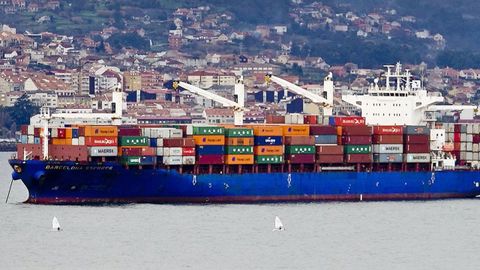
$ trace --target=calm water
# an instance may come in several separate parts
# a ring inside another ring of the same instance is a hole
[[[21,182],[14,182],[9,203],[4,205],[10,179],[10,170],[6,161],[10,154],[0,153],[0,269],[480,269],[480,199],[424,202],[327,203],[305,204],[234,205],[135,205],[100,207],[54,206],[29,205],[20,203],[27,197],[27,191]],[[271,232],[275,215],[280,216],[286,228],[284,232]],[[60,232],[51,232],[51,221],[53,216],[57,216],[64,230]]]

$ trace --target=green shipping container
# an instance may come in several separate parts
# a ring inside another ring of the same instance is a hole
[[[285,148],[286,154],[315,154],[316,152],[315,146],[311,146],[309,145],[305,146],[297,145],[293,145],[291,146],[286,146]]]
[[[372,152],[372,146],[370,145],[345,145],[344,148],[344,153],[347,154],[368,154]]]
[[[253,129],[243,128],[227,128],[229,129],[225,129],[225,136],[228,137],[253,137]]]
[[[156,161],[156,157],[150,156],[125,156],[121,158],[123,164],[132,165],[151,165],[155,164]]]
[[[258,164],[280,164],[284,163],[284,159],[283,155],[278,155],[274,156],[255,156],[255,163]]]
[[[253,154],[253,146],[226,146],[225,149],[225,153],[228,154]]]
[[[193,126],[193,135],[224,135],[225,131],[224,127],[217,127],[211,126],[213,127],[203,126],[205,127],[199,126]]]
[[[134,136],[124,136],[120,137],[120,145],[123,146],[149,146],[150,141],[148,137]]]

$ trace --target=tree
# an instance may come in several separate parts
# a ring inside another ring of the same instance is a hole
[[[17,127],[25,124],[29,124],[30,118],[32,116],[39,113],[40,107],[36,105],[31,101],[30,100],[28,95],[27,94],[23,94],[20,98],[18,98],[14,105],[10,110],[10,116],[14,121],[14,122],[17,126]]]

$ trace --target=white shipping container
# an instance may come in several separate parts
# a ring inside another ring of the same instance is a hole
[[[461,153],[460,151],[460,160],[468,160],[466,159],[467,157],[467,152],[462,151]]]
[[[415,154],[409,153],[411,154],[405,154],[404,157],[404,161],[408,163],[429,163],[431,158],[431,156],[429,153],[419,154]]]
[[[193,135],[193,125],[187,125],[186,132],[187,137],[189,135]]]
[[[163,138],[157,138],[157,147],[163,147],[164,146],[163,142]]]
[[[401,144],[374,144],[372,149],[373,153],[375,153],[386,154],[403,153],[403,145]]]
[[[182,165],[183,161],[183,160],[182,156],[168,156],[163,157],[163,163],[166,165]]]
[[[446,135],[447,139],[447,141],[452,142],[453,142],[454,138],[454,133],[447,133],[447,137]]]
[[[28,135],[27,143],[30,144],[34,144],[35,141],[35,137],[32,135]]]
[[[194,165],[195,163],[195,156],[183,156],[182,159],[183,159],[182,162],[183,165]]]
[[[179,129],[171,129],[170,132],[170,138],[182,138],[183,136],[183,130]]]
[[[467,145],[466,147],[467,144],[463,142],[461,143],[460,144],[460,151],[466,151],[467,149]]]
[[[479,134],[480,132],[480,124],[476,123],[474,125],[473,123],[473,128],[472,133],[475,134]]]
[[[51,131],[51,137],[53,138],[57,138],[58,136],[58,128],[52,128]]]
[[[164,150],[164,156],[182,156],[182,153],[183,151],[181,147],[165,147]]]
[[[467,124],[467,132],[465,133],[469,134],[472,134],[473,132],[473,124]]]
[[[30,135],[34,135],[34,126],[33,125],[29,125],[27,129],[27,134]]]
[[[466,142],[467,140],[467,134],[466,133],[462,133],[460,134],[461,142]]]
[[[467,140],[466,141],[470,143],[473,142],[473,134],[467,134],[466,138]]]
[[[72,145],[79,145],[79,139],[77,138],[72,138]]]
[[[473,144],[471,143],[467,143],[466,146],[466,150],[470,152],[473,152]]]
[[[473,153],[471,152],[466,152],[466,160],[469,161],[473,161]]]
[[[81,136],[78,138],[78,145],[85,145],[85,137]]]
[[[102,156],[106,157],[107,156],[117,156],[118,154],[118,148],[114,146],[110,146],[112,147],[89,147],[89,155],[95,157]]]
[[[477,152],[478,153],[473,153],[473,160],[475,161],[479,161],[479,153]]]
[[[157,147],[156,150],[156,155],[159,156],[164,156],[164,148],[162,147]]]
[[[479,151],[479,144],[476,144],[476,143],[472,145],[472,150],[474,153],[478,153]]]

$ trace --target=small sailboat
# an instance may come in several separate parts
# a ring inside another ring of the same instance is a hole
[[[284,227],[279,217],[277,215],[275,218],[274,227],[273,231],[283,231],[284,229]]]
[[[52,230],[55,231],[61,231],[61,228],[57,218],[54,215],[52,222]]]

